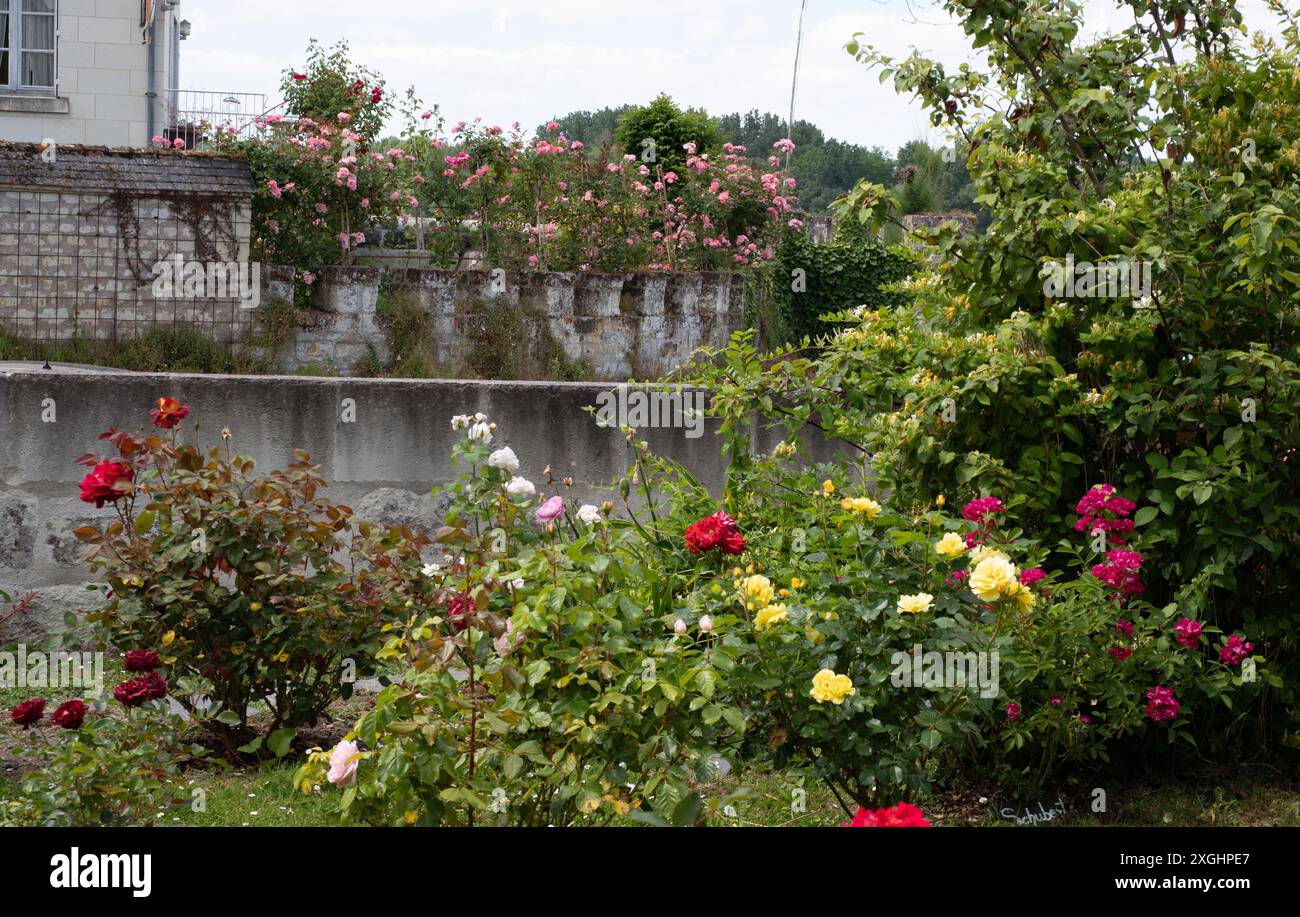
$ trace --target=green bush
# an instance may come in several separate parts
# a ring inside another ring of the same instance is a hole
[[[714,152],[721,147],[722,133],[716,121],[701,110],[693,109],[681,110],[667,94],[660,94],[648,105],[630,109],[620,117],[615,136],[621,149],[641,160],[657,164],[664,172],[683,172],[687,155],[683,147],[688,143],[695,144],[696,152],[701,154]],[[647,141],[653,141],[653,160],[644,159],[650,150]]]
[[[757,320],[764,344],[774,346],[822,337],[830,333],[835,326],[821,320],[822,316],[865,306],[870,309],[901,305],[907,297],[889,289],[889,285],[905,278],[913,268],[911,262],[872,239],[841,231],[828,243],[815,243],[802,233],[787,234],[777,251],[776,259],[762,268],[755,280],[757,295]]]
[[[1300,46],[1290,25],[1280,45],[1246,49],[1234,41],[1235,11],[1211,3],[1176,42],[1182,60],[1174,67],[1151,29],[1148,4],[1133,4],[1137,24],[1088,43],[1078,40],[1080,9],[1072,3],[1026,18],[1001,2],[947,3],[977,45],[993,48],[994,82],[966,69],[953,74],[917,55],[897,62],[851,44],[849,48],[930,106],[934,122],[966,137],[972,178],[992,221],[986,234],[963,236],[950,227],[917,232],[931,263],[908,287],[912,304],[838,316],[851,323],[815,361],[796,355],[735,359],[743,371],[715,375],[719,408],[736,430],[764,410],[794,425],[810,420],[871,456],[873,473],[907,505],[923,505],[940,492],[1023,493],[1021,521],[1030,531],[1058,529],[1071,502],[1095,483],[1107,481],[1143,504],[1134,521],[1149,550],[1148,596],[1157,608],[1172,603],[1226,632],[1245,629],[1280,666],[1279,716],[1216,718],[1198,725],[1198,739],[1222,744],[1228,724],[1262,729],[1254,748],[1300,726],[1300,622],[1299,481],[1295,449],[1300,437],[1300,252],[1292,240],[1300,196],[1300,84],[1293,79]],[[1062,296],[1055,282],[1067,264],[1126,261],[1149,266],[1151,282],[1122,294]],[[842,217],[874,226],[897,217],[898,203],[880,186],[862,185],[843,203]],[[1014,87],[1009,116],[987,116],[992,85]],[[1049,571],[1063,568],[1070,559],[1056,551],[1043,560]],[[1133,156],[1136,147],[1161,155]],[[1120,73],[1110,61],[1130,61]]]
[[[713,782],[711,748],[744,725],[741,713],[724,698],[724,678],[707,641],[680,638],[673,633],[674,582],[640,560],[638,529],[593,506],[576,508],[556,494],[539,508],[532,484],[514,475],[519,463],[511,450],[489,451],[494,427],[481,415],[452,421],[465,434],[452,453],[465,472],[442,490],[454,498],[437,541],[449,554],[422,568],[418,558],[407,557],[394,572],[417,602],[404,624],[390,628],[382,656],[400,669],[344,742],[329,752],[317,750],[295,778],[305,793],[331,780],[342,790],[342,811],[349,823],[422,825],[603,823],[636,810],[675,808],[699,782]],[[558,514],[550,521],[537,519],[543,510]]]
[[[383,644],[383,630],[408,600],[388,574],[394,564],[417,557],[428,536],[352,523],[352,510],[321,497],[324,482],[304,451],[286,469],[255,476],[253,460],[231,454],[228,432],[222,445],[203,453],[195,441],[183,442],[176,428],[189,410],[172,399],[160,399],[154,424],[171,431],[169,436],[111,430],[104,436],[118,457],[84,455],[79,461],[93,469],[82,484],[82,500],[113,506],[114,522],[78,528],[76,535],[90,546],[87,559],[106,580],[107,604],[86,615],[103,644],[121,647],[154,647],[163,653],[163,673],[179,688],[174,695],[196,719],[222,739],[227,753],[286,752],[295,728],[315,723],[332,700],[350,695],[354,680],[373,670],[374,654]],[[250,725],[249,705],[267,703],[267,722]]]

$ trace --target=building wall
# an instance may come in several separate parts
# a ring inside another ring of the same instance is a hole
[[[57,69],[59,85],[56,98],[0,93],[0,139],[20,142],[143,147],[149,145],[148,50],[140,27],[140,0],[59,0]],[[161,133],[167,121],[164,90],[175,87],[171,42],[172,24],[182,18],[179,9],[167,11],[159,0],[156,64],[155,133]]]

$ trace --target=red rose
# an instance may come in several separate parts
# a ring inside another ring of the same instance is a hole
[[[160,699],[166,695],[167,686],[165,680],[156,671],[149,674],[133,678],[116,686],[114,690],[114,697],[126,707],[136,707],[150,700]]]
[[[124,492],[113,486],[120,481],[130,482],[133,478],[133,469],[124,463],[110,460],[99,463],[85,476],[80,485],[81,491],[80,498],[82,502],[95,503],[97,508],[102,508],[105,502],[114,502],[124,496]]]
[[[720,546],[724,553],[732,555],[739,555],[744,551],[746,544],[744,537],[736,530],[725,533],[720,542]]]
[[[717,546],[725,533],[725,529],[715,517],[709,516],[694,523],[687,528],[683,536],[688,548],[692,553],[697,555],[710,550]]]
[[[307,79],[307,75],[302,73],[292,72],[292,78],[296,81],[301,81]]]
[[[136,672],[151,672],[159,665],[159,657],[157,653],[150,650],[138,649],[127,652],[124,658],[124,666],[127,671]]]
[[[448,614],[454,630],[458,632],[465,630],[469,626],[470,620],[476,610],[472,601],[461,594],[454,594],[447,603]]]
[[[52,721],[61,728],[70,730],[81,728],[88,707],[81,699],[73,699],[65,702],[58,707],[52,716]]]
[[[889,828],[904,827],[913,827],[928,828],[932,827],[919,808],[907,802],[901,802],[891,808],[884,808],[873,811],[859,807],[851,822],[840,826],[859,827],[884,827]]]
[[[17,705],[10,711],[10,718],[15,724],[25,727],[31,726],[40,720],[44,714],[45,700],[34,698]]]
[[[156,402],[157,406],[150,411],[152,422],[155,426],[165,429],[173,429],[189,414],[189,404],[182,405],[177,399],[166,397],[159,397]]]
[[[724,512],[718,511],[687,527],[684,538],[690,552],[697,555],[720,546],[725,554],[740,554],[745,549],[746,543],[738,528],[734,519]]]

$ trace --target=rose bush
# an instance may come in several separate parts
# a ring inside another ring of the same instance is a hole
[[[602,823],[637,810],[672,810],[699,786],[718,779],[717,750],[744,726],[742,714],[725,697],[714,641],[701,625],[688,634],[673,629],[684,610],[674,582],[638,560],[639,522],[612,519],[609,507],[575,506],[561,493],[542,500],[535,484],[518,476],[514,451],[490,447],[500,433],[483,416],[454,419],[464,434],[453,455],[466,471],[445,490],[454,499],[437,542],[447,552],[440,562],[423,565],[408,557],[400,573],[421,596],[405,621],[390,625],[382,657],[401,668],[342,745],[314,753],[295,779],[306,793],[327,782],[340,786],[343,817],[349,822],[422,825]]]
[[[1084,527],[1029,533],[1013,523],[1030,502],[1023,496],[977,497],[950,515],[942,498],[928,506],[868,493],[864,466],[799,464],[797,445],[783,442],[770,455],[755,455],[735,440],[726,512],[746,541],[740,558],[694,551],[695,517],[709,496],[673,465],[651,463],[647,478],[667,486],[671,507],[640,542],[643,560],[685,597],[684,621],[708,622],[712,662],[722,676],[720,692],[743,712],[751,755],[771,754],[777,766],[805,766],[831,787],[847,810],[923,795],[962,766],[989,769],[1008,783],[1037,783],[1081,773],[1128,746],[1190,742],[1215,709],[1239,710],[1277,679],[1246,646],[1254,635],[1224,634],[1193,606],[1143,600],[1146,540],[1123,522],[1140,505],[1104,484],[1075,501]],[[1099,543],[1105,534],[1124,540],[1123,549]],[[1049,554],[1060,560],[1048,571],[1042,566]],[[687,531],[684,545],[670,533]]]
[[[61,731],[52,739],[33,729],[45,717],[46,700],[38,697],[14,706],[8,718],[31,739],[17,751],[37,766],[17,784],[0,780],[0,826],[115,826],[152,824],[160,812],[191,802],[179,779],[181,764],[202,757],[205,750],[184,740],[185,723],[168,709],[162,693],[150,692],[148,697],[122,706],[120,714],[109,710],[106,698],[72,699],[61,702],[48,717]]]
[[[189,408],[161,398],[153,422],[159,432],[136,434],[114,429],[100,437],[117,450],[117,458],[86,454],[78,462],[92,468],[82,485],[82,501],[113,506],[113,521],[77,529],[93,568],[106,578],[107,604],[86,615],[104,645],[158,648],[128,653],[127,670],[140,674],[119,686],[118,700],[132,707],[162,696],[171,681],[177,701],[226,743],[227,751],[261,752],[265,735],[282,754],[295,728],[314,723],[334,699],[350,695],[354,680],[373,670],[375,654],[383,644],[382,627],[396,619],[408,598],[391,569],[417,558],[428,536],[353,522],[351,509],[319,496],[324,483],[304,452],[287,468],[258,476],[253,460],[231,454],[231,434],[223,430],[221,444],[203,453],[195,440],[185,441],[177,424]],[[265,720],[250,725],[250,704],[267,704]]]

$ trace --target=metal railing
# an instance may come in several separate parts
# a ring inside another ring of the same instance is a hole
[[[214,131],[226,131],[233,128],[235,135],[242,139],[254,136],[260,129],[254,121],[269,112],[266,94],[172,89],[164,92],[163,103],[168,112],[172,137],[181,137],[189,142],[200,137],[205,125]]]

